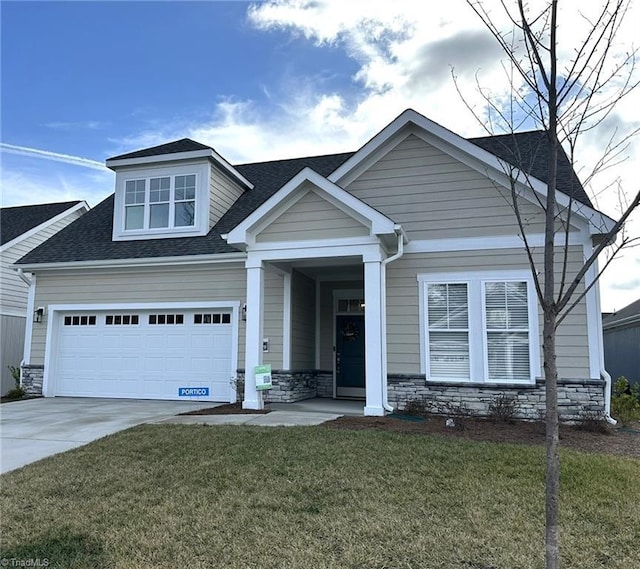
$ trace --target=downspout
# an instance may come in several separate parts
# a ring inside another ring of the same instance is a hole
[[[383,406],[386,411],[392,413],[395,409],[388,404],[388,387],[387,364],[387,329],[386,306],[386,298],[387,294],[386,285],[386,266],[390,263],[402,257],[404,253],[404,233],[401,226],[396,224],[394,227],[394,231],[397,237],[397,250],[395,254],[383,260],[381,264],[381,307],[382,355],[382,374],[383,384],[382,388],[383,394]]]
[[[596,283],[595,289],[596,305],[596,311],[598,323],[598,345],[600,365],[600,374],[605,382],[605,391],[604,395],[605,405],[605,420],[614,426],[618,422],[610,415],[611,407],[611,400],[612,378],[605,368],[604,357],[604,348],[601,307],[600,290],[599,283]]]
[[[31,344],[31,340],[33,325],[33,314],[35,302],[35,277],[28,278],[24,273],[22,268],[16,269],[18,277],[29,287],[26,324],[23,353],[23,358],[20,364],[20,385],[22,388],[23,382],[23,377],[22,370],[24,365],[30,360]]]

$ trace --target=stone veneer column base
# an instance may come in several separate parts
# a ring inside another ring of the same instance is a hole
[[[272,370],[272,389],[263,391],[264,403],[289,403],[317,397],[333,397],[333,373],[321,370]],[[244,391],[245,370],[238,370],[236,384],[237,400],[242,402]]]
[[[42,396],[43,383],[44,369],[44,365],[21,365],[21,385],[27,395],[38,396]]]
[[[423,401],[431,412],[442,414],[450,413],[455,410],[481,416],[489,415],[489,406],[499,395],[508,395],[516,400],[516,417],[535,420],[543,418],[545,413],[545,381],[539,378],[534,385],[426,382],[425,376],[420,374],[388,374],[388,401],[397,410],[403,410],[409,401],[416,400]],[[559,415],[562,420],[578,420],[585,412],[604,413],[605,407],[604,396],[605,382],[601,380],[565,379],[558,379],[558,403]]]

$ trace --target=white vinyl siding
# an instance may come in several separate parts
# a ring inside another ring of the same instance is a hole
[[[497,188],[490,179],[414,135],[410,135],[346,187],[347,191],[403,226],[412,239],[432,239],[455,238],[495,235],[514,235],[519,232],[508,190]],[[543,232],[544,221],[541,209],[521,198],[519,205],[529,232]]]
[[[525,252],[520,249],[503,249],[460,252],[416,253],[407,254],[387,266],[387,313],[388,369],[390,373],[420,373],[421,367],[420,359],[419,288],[415,275],[445,272],[458,272],[463,281],[467,272],[496,270],[528,270],[528,265]],[[583,298],[558,328],[557,335],[558,357],[557,361],[560,377],[569,378],[590,378],[587,327],[586,303]],[[582,246],[571,246],[567,269],[569,276],[575,274],[582,264]],[[556,269],[558,275],[562,269],[559,248]],[[542,311],[538,309],[538,329],[542,330]],[[541,253],[536,253],[536,261],[541,263]],[[580,284],[577,295],[584,289]]]
[[[369,229],[358,221],[335,206],[313,191],[309,191],[286,211],[259,233],[256,238],[256,242],[271,242],[299,240],[326,239],[365,236],[370,234]]]
[[[228,301],[246,302],[246,271],[241,263],[208,266],[188,267],[167,267],[90,270],[67,270],[63,272],[38,272],[35,306],[47,306],[51,304],[94,304],[145,303]],[[48,315],[42,323],[33,325],[33,334],[31,364],[43,364]],[[232,362],[235,368],[244,366],[245,321],[239,320],[239,331],[238,362]]]

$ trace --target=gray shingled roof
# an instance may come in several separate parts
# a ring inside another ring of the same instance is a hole
[[[546,133],[542,131],[529,131],[518,133],[483,137],[469,139],[469,141],[508,162],[519,167],[533,176],[544,182],[548,182],[548,155],[546,143]],[[558,154],[557,188],[574,199],[589,206],[593,207],[591,202],[570,163],[563,149],[559,147]]]
[[[602,323],[604,329],[610,328],[627,323],[630,323],[640,321],[640,298],[617,312],[609,314],[603,317]]]
[[[237,170],[255,184],[254,188],[245,192],[206,236],[194,237],[124,241],[112,241],[114,195],[112,195],[96,206],[87,214],[77,220],[21,259],[18,263],[38,263],[82,261],[213,254],[237,252],[236,248],[229,246],[221,237],[265,201],[298,172],[308,165],[325,177],[352,155],[348,153],[334,155],[259,163],[236,166]]]
[[[236,165],[236,170],[254,184],[254,188],[245,192],[223,216],[206,236],[198,237],[125,241],[112,241],[113,207],[113,195],[24,257],[18,262],[24,264],[160,257],[228,253],[238,251],[222,240],[221,235],[227,233],[263,203],[303,168],[309,167],[326,177],[355,153],[343,153],[330,155]],[[528,168],[533,175],[545,181],[547,177],[545,147],[541,142],[544,132],[528,132],[519,134],[469,139],[472,143],[510,162],[517,162],[523,168]],[[558,188],[581,202],[591,205],[563,151],[559,155],[559,169]],[[141,157],[162,153],[178,152],[210,148],[187,138],[171,143],[115,157],[117,159]]]
[[[184,138],[179,140],[152,147],[112,157],[107,161],[116,160],[129,159],[146,157],[202,150],[213,150],[211,147],[188,138]]]
[[[63,202],[21,206],[0,208],[0,244],[3,245],[78,204],[81,201],[70,201],[68,202]]]

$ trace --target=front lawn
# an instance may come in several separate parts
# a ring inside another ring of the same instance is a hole
[[[520,569],[543,568],[544,449],[540,447],[463,441],[421,435],[330,429],[322,427],[272,428],[143,425],[3,476],[0,503],[2,538],[0,558],[47,559],[54,568],[245,568],[268,569],[365,568]],[[640,567],[640,460],[567,451],[563,453],[562,490],[562,541],[565,567],[574,569]]]

